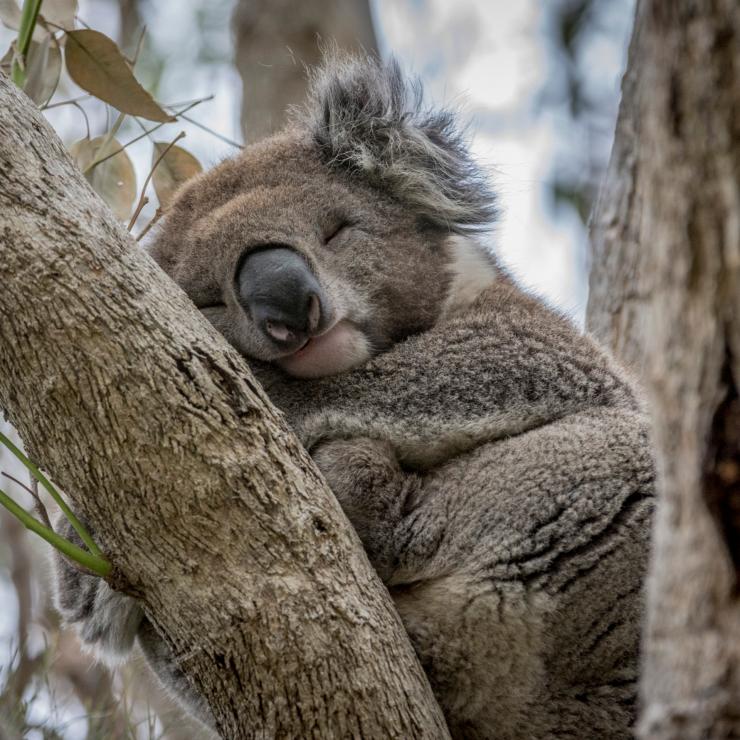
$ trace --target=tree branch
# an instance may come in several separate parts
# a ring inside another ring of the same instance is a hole
[[[388,595],[370,567],[359,542],[313,464],[253,378],[244,360],[213,330],[186,297],[134,243],[74,167],[55,134],[32,105],[5,77],[0,76],[0,365],[0,403],[23,438],[31,456],[40,461],[90,521],[98,541],[123,578],[143,597],[144,611],[216,718],[220,733],[231,738],[278,736],[448,737],[444,721]]]

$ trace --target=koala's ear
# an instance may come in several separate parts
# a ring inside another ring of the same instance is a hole
[[[407,80],[394,59],[384,64],[370,57],[332,58],[313,76],[309,101],[303,117],[327,162],[333,167],[345,168],[415,208],[421,218],[454,232],[469,232],[489,227],[496,214],[494,197],[481,170],[472,159],[453,113],[448,110],[433,110],[423,107],[422,88],[418,79]]]

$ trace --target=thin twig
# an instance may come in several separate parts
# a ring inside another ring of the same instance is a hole
[[[37,512],[46,526],[53,529],[48,514],[48,512],[39,495],[37,490],[35,491],[31,488],[13,476],[3,471],[2,475],[14,482],[32,496],[35,502],[35,507]],[[38,485],[35,480],[36,488]]]
[[[245,148],[243,145],[217,132],[196,120],[182,114],[181,113],[178,117],[188,122],[205,131],[223,142],[241,150]]]
[[[142,187],[140,199],[128,226],[128,231],[131,231],[143,207],[148,201],[144,194],[156,168],[175,144],[178,141],[186,136],[185,132],[181,131],[175,138],[160,154],[152,166]]]
[[[205,97],[170,103],[171,104],[162,104],[162,107],[167,108],[177,108],[190,105],[196,102],[200,103],[203,102],[208,102],[214,99],[215,95],[211,93],[211,95]]]
[[[86,174],[97,166],[108,157],[103,157],[102,159],[98,159],[98,154],[106,150],[115,137],[127,114],[119,112],[115,122],[105,135],[99,147],[97,147],[95,156],[92,162],[85,167],[82,174]]]
[[[46,19],[44,19],[44,24],[53,28],[58,31],[62,31],[62,32],[66,33],[68,29],[65,28]]]
[[[142,188],[141,195],[136,208],[131,218],[127,227],[127,231],[131,232],[132,229],[142,210],[149,202],[149,198],[144,195],[144,188]]]
[[[134,54],[130,62],[132,69],[134,68],[138,60],[139,56],[142,46],[146,31],[146,25],[142,26],[140,35],[136,45]]]
[[[43,106],[42,110],[47,110],[58,107],[66,105],[72,105],[81,101],[92,97],[92,94],[86,94],[74,98],[50,104]]]
[[[134,143],[149,135],[160,128],[167,123],[171,123],[173,122],[167,121],[158,124],[150,129],[146,130],[140,135],[131,140],[116,150],[110,153],[96,162],[96,166],[119,153]],[[191,104],[182,110],[175,113],[176,117],[186,112],[205,100],[207,99],[202,99]]]
[[[90,129],[89,120],[85,111],[83,107],[79,103],[75,101],[75,102],[70,103],[81,112],[84,118],[86,126],[86,138],[90,140]]]
[[[165,211],[160,207],[158,207],[153,217],[136,237],[135,241],[139,242],[160,219],[164,215]]]

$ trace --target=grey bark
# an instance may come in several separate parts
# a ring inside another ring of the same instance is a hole
[[[660,494],[649,585],[649,611],[644,644],[640,735],[646,739],[740,737],[740,403],[737,396],[740,385],[740,6],[736,0],[650,0],[639,2],[610,169],[592,224],[593,262],[588,318],[589,329],[606,342],[642,377],[652,409]]]
[[[242,131],[246,142],[254,142],[280,129],[286,121],[285,112],[288,105],[299,105],[305,100],[307,88],[307,68],[317,65],[321,60],[322,49],[378,53],[369,0],[304,0],[298,3],[287,0],[238,0],[233,17],[236,51],[235,63],[242,79],[243,90],[241,114]]]
[[[33,104],[0,75],[0,402],[34,458],[40,461],[93,525],[100,543],[116,567],[113,582],[141,595],[146,613],[212,711],[222,735],[231,738],[278,737],[448,737],[443,718],[387,594],[368,563],[359,541],[309,458],[252,377],[243,359],[210,327],[184,295],[132,241],[87,184]]]

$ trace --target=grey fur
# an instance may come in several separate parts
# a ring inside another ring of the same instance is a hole
[[[626,738],[634,719],[635,687],[653,487],[646,417],[629,379],[605,352],[564,318],[521,290],[473,238],[453,235],[488,218],[486,190],[478,201],[467,188],[474,179],[432,175],[418,149],[418,137],[440,125],[425,125],[417,98],[408,117],[397,70],[361,61],[322,71],[313,99],[314,113],[293,129],[251,148],[185,188],[160,231],[151,253],[223,333],[251,360],[252,368],[322,470],[391,593],[456,738]],[[285,374],[296,366],[274,352],[233,296],[234,270],[245,252],[273,244],[288,245],[304,257],[326,292],[336,319],[366,353],[353,358],[351,371],[310,380]],[[59,602],[66,617],[80,625],[83,638],[121,650],[127,648],[133,636],[130,606],[97,612],[92,606],[113,603],[90,595],[94,587],[76,572],[60,581]],[[177,680],[176,663],[167,659],[143,620],[138,631],[161,674],[190,703],[196,701]],[[329,244],[325,237],[344,221],[351,225]],[[357,152],[371,152],[369,169],[360,168]],[[454,158],[460,154],[454,147],[432,142]],[[444,218],[430,219],[433,202]]]
[[[325,160],[333,167],[343,168],[366,179],[377,187],[412,205],[427,219],[452,231],[469,232],[489,226],[495,215],[495,198],[477,164],[471,157],[453,113],[448,110],[424,109],[421,82],[405,78],[396,60],[383,64],[370,57],[335,59],[313,75],[309,102],[303,119],[313,135]]]

